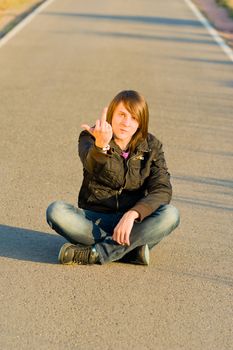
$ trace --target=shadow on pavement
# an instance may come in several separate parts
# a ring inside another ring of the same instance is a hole
[[[80,13],[52,12],[46,11],[48,12],[43,12],[43,15],[60,16],[76,17],[91,20],[102,20],[126,22],[134,22],[146,24],[162,25],[169,26],[167,25],[176,26],[183,26],[202,27],[202,25],[199,20],[179,19],[162,17],[150,16],[132,16],[126,15],[128,16],[116,15],[110,15],[90,13]]]
[[[229,88],[233,88],[233,81],[231,80],[227,81],[226,81],[222,84],[220,85],[222,85]]]
[[[200,63],[198,62],[210,64],[223,65],[233,65],[233,62],[226,58],[226,60],[205,59],[206,58],[189,58],[173,57],[175,59],[184,61],[189,62],[195,62]],[[215,44],[217,44],[214,41],[212,42]],[[203,42],[204,44],[204,41]]]
[[[229,207],[225,206],[222,204],[221,203],[219,204],[214,201],[202,199],[196,199],[192,197],[178,196],[174,196],[173,199],[175,202],[179,202],[185,204],[189,204],[194,205],[200,207],[210,208],[223,210],[233,212],[233,207]]]
[[[155,41],[165,41],[183,43],[188,43],[193,44],[197,43],[200,44],[217,46],[217,45],[213,40],[209,40],[203,39],[205,40],[190,38],[192,39],[186,38],[176,37],[168,35],[168,36],[151,35],[127,33],[117,32],[101,32],[85,30],[85,34],[96,35],[106,37],[108,36],[118,38],[124,38],[131,39]]]
[[[186,204],[191,204],[200,207],[210,208],[233,212],[232,200],[233,192],[233,181],[226,179],[219,179],[215,178],[201,177],[175,175],[171,178],[182,183],[189,183],[189,187],[193,189],[195,194],[191,196],[181,195],[173,197],[174,201],[180,202]],[[195,190],[195,185],[204,185],[204,186],[201,192],[205,195],[205,198],[199,196],[200,192],[200,188]],[[215,194],[215,197],[211,196],[211,194]],[[225,198],[222,197],[224,194]]]
[[[57,258],[59,250],[62,244],[66,241],[62,237],[52,234],[21,228],[8,226],[4,225],[0,225],[0,256],[14,259],[28,261],[44,263],[48,263],[52,264],[57,263]]]
[[[196,153],[212,154],[219,156],[228,157],[233,157],[233,152],[220,151],[210,150],[206,150],[203,149],[199,150],[191,150]],[[186,149],[187,151],[187,148]],[[233,184],[232,185],[233,187]]]
[[[199,28],[203,28],[203,26],[199,20],[176,18],[163,17],[149,16],[112,15],[89,13],[82,13],[56,12],[48,11],[43,13],[43,15],[52,16],[63,16],[73,18],[80,20],[100,22],[107,21],[123,23],[125,22],[130,23],[134,23],[146,25],[152,25],[170,27],[176,28],[180,27]],[[168,41],[189,44],[200,44],[217,46],[217,44],[209,35],[205,34],[196,33],[192,33],[192,35],[204,35],[207,39],[199,39],[183,37],[178,37],[174,36],[174,31],[172,36],[168,35],[168,36],[151,35],[126,33],[118,32],[109,32],[85,30],[82,34],[96,35],[103,36],[107,36],[117,38],[144,40],[164,41]]]
[[[232,180],[224,179],[219,179],[206,177],[202,177],[186,176],[182,175],[184,176],[173,176],[174,179],[180,180],[197,183],[211,185],[216,186],[220,186],[225,187],[231,189],[233,189],[233,182]]]

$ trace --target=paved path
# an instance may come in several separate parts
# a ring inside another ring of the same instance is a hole
[[[232,193],[232,147],[233,73],[232,64],[200,24],[183,1],[154,0],[104,0],[94,1],[56,0],[0,50],[0,113],[1,117],[0,146],[1,195],[0,208],[0,298],[0,348],[5,350],[14,349],[142,349],[171,350],[180,349],[229,350],[233,344],[232,331]],[[76,144],[81,122],[94,121],[102,109],[118,91],[126,88],[132,88],[140,91],[147,97],[151,112],[150,129],[163,141],[170,171],[173,175],[174,195],[173,203],[180,209],[182,218],[180,227],[151,253],[151,264],[149,268],[115,263],[103,266],[66,267],[57,264],[57,253],[64,240],[51,231],[44,220],[45,209],[52,200],[62,199],[75,204],[82,175],[82,169],[76,153]]]

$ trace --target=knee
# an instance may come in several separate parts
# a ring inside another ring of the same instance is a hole
[[[179,225],[180,221],[180,214],[178,209],[172,205],[169,205],[165,206],[165,214],[166,220],[169,225],[170,226],[174,229]]]
[[[64,210],[65,204],[63,201],[56,201],[52,203],[51,203],[47,209],[46,212],[46,219],[49,225],[51,226],[52,223],[56,223],[58,220],[60,216],[62,211]]]

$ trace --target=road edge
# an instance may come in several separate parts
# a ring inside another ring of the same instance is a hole
[[[41,0],[36,3],[28,8],[17,16],[5,26],[1,29],[0,30],[0,48],[3,46],[22,29],[29,23],[30,23],[33,18],[45,8],[55,1],[56,0]]]
[[[208,19],[202,13],[198,8],[194,1],[190,0],[184,0],[184,1],[190,9],[195,15],[205,28],[212,37],[232,62],[233,62],[233,52],[232,48],[228,45],[217,29],[215,29]]]

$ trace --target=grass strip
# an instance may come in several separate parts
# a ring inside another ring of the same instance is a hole
[[[0,39],[3,37],[19,23],[28,15],[45,1],[46,0],[37,0],[39,1],[31,0],[5,0],[7,1],[1,3],[0,10],[0,18],[1,16],[1,12],[3,13],[5,12],[1,9],[6,5],[6,2],[8,5],[12,4],[16,4],[16,2],[21,6],[25,5],[26,6],[24,11],[23,12],[19,12],[19,14],[4,26],[0,29]],[[10,10],[12,9],[9,7],[8,8],[4,7],[5,11]],[[12,8],[16,9],[16,6],[14,5]]]
[[[225,7],[227,9],[230,16],[231,17],[233,18],[233,0],[216,0],[216,3],[221,6]]]
[[[16,9],[22,6],[29,4],[33,2],[33,0],[1,0],[0,3],[0,11],[8,11],[6,10]]]

